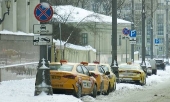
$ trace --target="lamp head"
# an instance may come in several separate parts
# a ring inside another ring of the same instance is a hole
[[[9,9],[11,4],[11,0],[5,0],[6,7],[8,10],[8,16],[9,14]]]

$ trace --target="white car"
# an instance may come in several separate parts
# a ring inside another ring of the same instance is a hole
[[[152,69],[151,65],[149,61],[145,61],[146,65],[147,73],[147,75],[150,75],[148,76],[152,75]],[[138,60],[133,62],[135,63],[139,63],[141,66],[141,62],[143,61]]]

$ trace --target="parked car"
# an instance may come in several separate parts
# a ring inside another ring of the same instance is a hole
[[[108,71],[111,73],[108,75],[110,80],[110,92],[112,92],[116,90],[116,76],[112,71],[110,66],[111,65],[102,63],[99,65],[102,65],[104,70],[107,72]]]
[[[152,74],[158,75],[157,74],[157,70],[156,61],[152,59],[148,60],[150,62],[152,69]]]
[[[119,67],[119,74],[120,82],[133,82],[138,83],[143,86],[144,85],[146,84],[146,73],[145,73],[140,65],[141,64],[133,63],[129,62],[129,63],[120,64]]]
[[[87,62],[75,63],[71,63],[64,60],[59,61],[61,62],[52,62],[49,64],[50,70],[50,75],[52,88],[54,92],[54,93],[59,91],[62,92],[69,93],[74,95],[78,98],[79,98],[83,95],[87,95],[85,94],[92,95],[94,97],[96,97],[97,93],[97,84],[96,80],[93,76],[85,66],[89,64]]]
[[[152,76],[152,69],[151,65],[149,61],[145,61],[146,67],[146,74],[150,76],[151,74]],[[141,62],[143,61],[141,61],[137,60],[139,61],[134,61],[134,63],[137,63],[141,65]]]
[[[110,92],[110,83],[109,85],[110,81],[108,75],[111,73],[108,71],[106,72],[103,67],[103,66],[100,65],[96,63],[89,63],[86,67],[90,72],[91,73],[95,73],[93,74],[96,80],[97,84],[97,90],[98,94],[103,94],[108,95]]]
[[[155,59],[156,63],[157,69],[160,69],[165,70],[165,67],[166,65],[163,59]]]

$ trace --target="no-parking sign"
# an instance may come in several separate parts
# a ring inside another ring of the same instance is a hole
[[[41,22],[47,22],[52,18],[53,14],[53,10],[52,7],[47,3],[43,2],[39,4],[35,7],[34,11],[34,15],[37,20]]]
[[[130,32],[131,31],[127,28],[124,28],[122,31],[123,34],[127,36]]]

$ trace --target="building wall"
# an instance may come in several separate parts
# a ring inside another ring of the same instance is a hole
[[[39,22],[34,16],[34,9],[37,4],[39,4],[40,0],[11,0],[11,4],[10,11],[9,15],[6,15],[5,19],[1,25],[0,26],[0,30],[4,30],[4,29],[15,32],[20,31],[27,33],[32,33],[33,31],[33,24],[39,24]],[[2,18],[3,15],[7,10],[6,6],[4,1],[0,2],[1,5],[0,10],[0,17]]]
[[[105,62],[110,63],[112,55],[112,37],[112,24],[110,23],[104,23],[90,22],[90,24],[82,24],[82,25],[78,27],[80,27],[84,29],[81,33],[87,33],[88,35],[88,45],[91,45],[95,50],[96,48],[97,54],[97,60],[100,60],[100,62],[107,63]],[[128,37],[127,42],[127,52],[126,49],[126,40],[122,38],[125,36],[122,32],[123,28],[128,27],[126,28],[131,29],[131,24],[118,24],[117,27],[117,58],[118,62],[126,62],[126,51],[127,53],[127,61],[131,61],[131,45],[129,41],[129,36],[126,37]],[[86,25],[91,26],[88,28],[84,28],[85,26]]]

